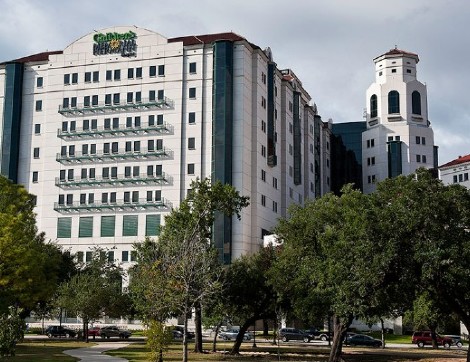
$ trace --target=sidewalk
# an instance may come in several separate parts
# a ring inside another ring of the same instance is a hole
[[[66,350],[63,353],[80,359],[80,361],[93,362],[99,362],[103,361],[110,362],[127,362],[127,360],[122,358],[114,357],[102,354],[102,352],[110,350],[122,348],[130,344],[129,343],[123,342],[98,342],[98,344],[94,346],[85,348],[81,348]]]

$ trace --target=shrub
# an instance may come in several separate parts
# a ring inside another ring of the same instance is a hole
[[[16,344],[23,339],[26,326],[25,322],[19,315],[19,311],[15,308],[10,308],[8,313],[0,315],[0,357],[9,356],[14,356],[16,349]]]

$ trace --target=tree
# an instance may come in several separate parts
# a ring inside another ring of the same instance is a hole
[[[226,269],[224,277],[224,286],[222,296],[222,301],[226,315],[234,322],[241,325],[230,354],[238,354],[246,330],[258,320],[263,319],[276,319],[276,309],[277,295],[272,285],[268,280],[268,271],[271,267],[275,259],[276,250],[272,247],[267,247],[259,250],[256,254],[243,256],[235,261]]]
[[[348,186],[343,188],[341,196],[327,195],[319,199],[307,202],[304,207],[295,206],[290,209],[290,218],[280,221],[275,231],[282,243],[280,254],[273,270],[273,284],[281,295],[287,295],[291,297],[294,309],[298,313],[312,311],[312,318],[328,312],[332,315],[334,334],[329,362],[341,361],[342,344],[344,336],[354,317],[364,317],[379,313],[383,314],[389,308],[395,308],[399,303],[399,298],[386,304],[383,296],[391,290],[397,290],[403,281],[396,277],[396,266],[407,266],[400,260],[409,256],[396,253],[401,247],[396,238],[377,240],[379,230],[375,201],[369,195],[364,195]],[[406,303],[406,295],[400,295],[401,303]],[[409,273],[404,269],[405,276]]]
[[[167,313],[166,307],[173,313],[184,317],[183,356],[183,361],[187,361],[188,352],[187,347],[187,317],[193,308],[199,305],[219,289],[221,269],[216,251],[211,244],[212,229],[217,211],[227,216],[235,215],[240,218],[240,210],[248,205],[248,198],[240,195],[232,185],[224,185],[219,182],[211,183],[209,179],[197,180],[191,184],[191,190],[185,200],[167,216],[158,241],[158,247],[154,246],[155,253],[139,261],[142,280],[135,283],[141,283],[144,279],[154,284],[148,287],[155,293],[164,297],[160,299],[149,300],[149,294],[138,288],[134,289],[134,295],[140,306],[147,301],[152,304],[145,309],[148,316],[153,309],[156,316]],[[148,278],[152,273],[156,273],[153,281]],[[195,339],[202,341],[200,333]]]
[[[465,326],[470,330],[470,191],[457,184],[446,186],[439,180],[433,178],[429,171],[420,168],[414,175],[388,180],[379,186],[378,191],[384,198],[388,197],[394,204],[396,209],[406,210],[407,217],[395,231],[398,238],[407,238],[413,247],[413,253],[409,254],[416,263],[416,273],[417,286],[421,292],[427,291],[430,298],[445,306],[457,315]],[[467,354],[467,361],[470,361],[470,354]]]
[[[42,300],[46,300],[54,293],[59,281],[62,264],[62,253],[57,246],[45,243],[44,234],[39,233],[36,226],[34,210],[35,198],[25,190],[22,186],[14,184],[4,177],[0,175],[0,312],[7,312],[10,305],[23,308],[27,311],[35,307],[36,303]]]
[[[19,311],[15,308],[10,307],[7,313],[0,314],[0,357],[9,356],[14,356],[16,349],[16,344],[23,339],[26,326],[24,321],[21,317]]]
[[[59,286],[57,301],[59,307],[67,309],[70,313],[74,313],[83,320],[83,325],[84,337],[88,342],[88,324],[104,315],[117,316],[121,316],[127,314],[131,306],[127,303],[127,299],[122,292],[122,269],[105,259],[101,250],[98,249],[93,252],[92,261],[81,269],[70,280],[63,283]]]

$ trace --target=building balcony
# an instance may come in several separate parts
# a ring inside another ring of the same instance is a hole
[[[122,160],[142,160],[165,159],[171,159],[173,156],[173,151],[163,147],[162,149],[154,150],[123,152],[114,152],[106,153],[102,152],[82,154],[81,152],[76,152],[73,154],[56,154],[56,160],[62,164],[84,163],[105,162],[112,162]]]
[[[58,128],[57,137],[65,140],[82,139],[86,139],[107,138],[125,136],[131,135],[132,136],[143,136],[153,134],[173,134],[173,126],[165,122],[164,124],[152,126],[145,127],[115,128],[110,129],[101,128],[84,130],[68,131],[64,131]]]
[[[64,204],[54,203],[54,210],[60,213],[97,212],[106,212],[110,211],[119,212],[124,212],[148,210],[167,211],[172,208],[172,203],[162,197],[161,200],[151,201],[144,199],[140,199],[137,201],[129,202],[122,200],[118,200],[114,202],[100,202],[98,201],[91,204],[76,202],[69,204]]]
[[[55,185],[63,189],[81,189],[99,187],[104,187],[113,186],[115,187],[131,185],[171,185],[173,182],[173,178],[163,173],[160,175],[151,176],[146,175],[140,176],[117,175],[116,177],[110,177],[106,178],[102,177],[96,178],[86,178],[82,179],[78,178],[70,179],[65,179],[55,178]]]
[[[123,102],[118,104],[109,104],[101,103],[93,105],[78,104],[74,107],[68,106],[67,108],[60,104],[58,112],[67,117],[84,115],[103,114],[126,112],[130,110],[138,110],[161,109],[172,109],[174,106],[174,102],[166,97],[162,99],[154,99],[156,100],[145,99],[140,102],[127,103]]]

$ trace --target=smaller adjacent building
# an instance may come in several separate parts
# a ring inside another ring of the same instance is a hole
[[[470,153],[469,155],[461,156],[449,162],[439,166],[439,177],[445,185],[453,184],[458,183],[470,189],[470,181],[469,177],[470,171]]]

